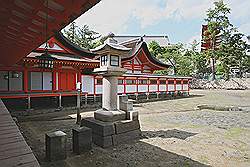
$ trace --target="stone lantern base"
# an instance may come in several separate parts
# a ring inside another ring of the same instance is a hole
[[[107,111],[103,109],[101,109],[94,112],[94,117],[97,121],[98,120],[105,122],[113,122],[121,120],[125,120],[126,118],[126,112],[124,111],[119,110],[115,111]]]
[[[140,125],[138,118],[139,117],[131,117],[136,119],[134,119],[126,120],[126,119],[113,122],[107,122],[101,121],[92,117],[88,117],[90,118],[83,118],[81,122],[81,126],[85,126],[91,128],[92,130],[92,139],[95,144],[101,147],[105,148],[115,146],[124,143],[129,142],[136,139],[139,139],[141,134]]]

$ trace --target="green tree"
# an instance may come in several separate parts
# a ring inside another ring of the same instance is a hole
[[[230,22],[228,16],[229,13],[230,15],[230,8],[225,4],[223,0],[219,0],[219,1],[214,2],[214,8],[210,8],[207,12],[207,18],[204,20],[207,21],[208,26],[207,35],[208,40],[210,40],[211,46],[210,50],[208,50],[207,55],[211,60],[212,62],[212,68],[211,66],[212,74],[212,80],[216,79],[215,78],[215,70],[216,72],[215,66],[216,58],[217,60],[219,54],[218,50],[220,46],[216,45],[218,44],[218,40],[222,40],[223,41],[227,40],[234,29],[232,24]]]
[[[76,39],[77,29],[78,27],[75,22],[73,22],[69,25],[69,29],[65,30],[67,29],[63,29],[63,32],[66,37],[72,42],[76,44]]]
[[[219,51],[219,59],[221,63],[222,69],[222,71],[226,79],[229,79],[230,69],[230,67],[238,67],[240,71],[240,77],[242,77],[243,71],[243,69],[248,68],[249,68],[250,65],[249,60],[249,56],[247,56],[246,52],[248,47],[247,43],[243,40],[244,35],[240,33],[233,33],[235,34],[231,34],[228,38],[228,40],[223,42]]]
[[[199,43],[195,40],[194,39],[193,43],[190,44],[191,46],[189,50],[187,50],[185,54],[189,54],[192,62],[193,74],[196,75],[202,76],[206,73],[208,73],[207,64],[207,58],[205,54],[206,53],[200,52],[198,50],[198,46],[201,44]]]
[[[72,42],[81,47],[87,49],[91,49],[96,47],[101,44],[99,42],[97,39],[100,37],[99,33],[96,32],[92,30],[91,31],[87,25],[85,25],[82,27],[76,26],[76,23],[74,22],[72,22],[69,27],[69,29],[64,29],[63,32],[68,39]]]
[[[149,44],[149,50],[152,55],[163,62],[172,64],[172,66],[175,75],[190,76],[192,72],[193,68],[190,54],[186,54],[186,48],[185,50],[183,44],[177,44],[169,46],[163,47],[159,46],[159,45],[157,42],[153,41]],[[159,70],[161,71],[156,71],[156,73],[161,74],[168,74],[169,70]]]

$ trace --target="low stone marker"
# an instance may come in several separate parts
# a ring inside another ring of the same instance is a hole
[[[66,154],[66,144],[67,140],[66,133],[65,133],[61,131],[56,131],[54,132],[48,133],[45,135],[46,153],[46,158],[50,161],[54,161],[66,159],[67,155]]]
[[[90,128],[86,127],[82,126],[84,127],[80,127],[72,129],[73,139],[72,138],[73,142],[73,152],[77,154],[80,154],[87,151],[91,150],[92,146],[92,130]]]

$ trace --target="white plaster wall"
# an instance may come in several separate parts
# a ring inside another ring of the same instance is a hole
[[[182,90],[182,85],[178,84],[176,86],[176,90]]]
[[[8,91],[8,80],[3,78],[5,77],[3,76],[8,75],[8,71],[0,71],[0,91]]]
[[[96,94],[102,94],[102,85],[96,85]]]
[[[82,92],[87,92],[89,94],[94,94],[94,77],[92,76],[87,75],[83,75],[82,78]]]
[[[166,91],[166,85],[159,85],[159,91]]]
[[[188,90],[188,84],[184,84],[183,86],[183,90]]]
[[[19,76],[18,78],[12,78],[12,71],[10,71],[9,74],[9,91],[22,91],[23,89],[23,73],[21,72],[17,72]]]
[[[42,72],[31,72],[31,76],[30,74],[31,80],[30,78],[31,84],[31,90],[42,90]]]
[[[138,92],[148,92],[148,85],[138,85]]]
[[[168,85],[168,91],[174,91],[174,85]]]
[[[124,91],[124,85],[118,85],[118,93],[123,93]]]
[[[156,85],[149,85],[149,92],[156,92],[158,90],[158,86]]]
[[[134,73],[137,74],[141,74],[141,71],[137,70],[134,70]]]
[[[52,90],[52,72],[43,72],[43,90]]]
[[[126,85],[126,93],[129,93],[136,92],[136,85]]]

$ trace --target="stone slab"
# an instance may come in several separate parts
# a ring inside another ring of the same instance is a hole
[[[109,136],[115,134],[115,130],[114,123],[110,122],[103,122],[95,119],[91,117],[87,118],[82,119],[81,124],[81,126],[85,126],[92,129],[92,134],[94,134],[102,136]]]
[[[61,131],[55,131],[57,132],[48,133],[45,135],[46,151],[46,158],[50,161],[54,161],[66,159],[66,146],[67,138],[65,133]]]
[[[140,125],[139,120],[123,120],[125,121],[121,121],[115,122],[115,126],[116,134],[126,133],[124,132],[126,132],[135,130],[140,129]]]
[[[141,134],[141,130],[137,129],[139,130],[135,130],[119,134],[113,135],[112,136],[113,141],[113,145],[118,145],[123,143],[127,143],[131,141],[132,140],[139,139]]]
[[[127,120],[138,120],[138,115],[139,117],[138,111],[133,111],[135,110],[126,112],[126,116]]]
[[[112,136],[102,136],[95,134],[92,135],[94,144],[95,144],[103,148],[105,148],[113,146],[113,143]]]
[[[133,109],[133,102],[132,102],[126,101],[128,102],[120,102],[119,105],[119,109],[126,112],[128,111],[132,111]]]
[[[94,112],[94,118],[101,121],[106,122],[113,122],[121,120],[125,120],[126,118],[126,114],[125,112],[120,110],[114,111],[108,111],[101,109],[102,110],[98,110]]]
[[[80,127],[72,129],[72,133],[73,135],[72,139],[73,143],[73,152],[77,154],[80,154],[87,151],[91,150],[92,146],[92,129],[91,129],[87,127]]]

